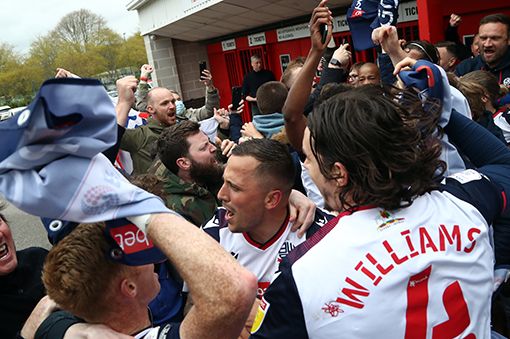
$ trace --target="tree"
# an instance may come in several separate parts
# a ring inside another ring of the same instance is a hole
[[[63,42],[69,43],[81,51],[85,51],[88,46],[97,44],[102,42],[104,31],[107,30],[106,22],[103,17],[85,9],[80,9],[80,10],[72,12],[62,18],[53,31],[54,34]]]
[[[54,76],[56,67],[58,67],[56,60],[59,53],[61,53],[61,47],[62,45],[59,40],[54,34],[50,33],[45,36],[39,36],[31,45],[27,62],[32,67],[38,68],[38,74],[41,80]]]
[[[137,32],[126,40],[124,44],[122,44],[121,49],[119,55],[119,67],[134,67],[137,71],[143,64],[147,63],[147,56],[144,43],[143,37]]]

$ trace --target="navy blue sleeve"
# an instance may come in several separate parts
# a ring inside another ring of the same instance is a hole
[[[478,171],[489,177],[491,181],[501,186],[505,195],[509,197],[510,191],[510,151],[505,144],[486,129],[455,111],[452,111],[449,123],[445,128],[445,132],[447,133],[449,138],[457,147],[461,153],[468,157],[471,162],[476,166]]]
[[[344,69],[340,68],[334,68],[324,67],[321,78],[319,83],[311,94],[310,93],[309,99],[304,109],[304,114],[307,115],[312,111],[315,102],[319,96],[322,89],[325,84],[332,83],[341,83],[347,81],[347,74]]]
[[[471,162],[478,167],[478,171],[490,178],[491,184],[486,186],[485,190],[492,189],[493,195],[481,188],[475,189],[469,194],[461,192],[459,187],[451,186],[448,190],[462,199],[471,202],[484,216],[487,220],[493,223],[496,266],[510,265],[510,255],[507,250],[510,246],[510,214],[507,208],[506,200],[510,190],[510,152],[504,144],[487,130],[453,110],[449,123],[445,128],[451,141],[455,143],[461,152],[469,157]]]
[[[241,130],[243,123],[242,118],[240,114],[232,114],[230,115],[229,134],[229,139],[237,143],[238,142],[240,137],[241,137]]]
[[[385,53],[381,54],[379,54],[377,58],[377,64],[379,68],[381,80],[383,84],[391,85],[395,84],[396,80],[397,80],[395,76],[393,75],[394,67],[391,61],[391,59],[389,55]]]
[[[268,288],[264,294],[252,330],[252,335],[249,337],[255,339],[270,338],[284,338],[303,339],[308,338],[301,301],[293,278],[289,261],[285,259],[280,266],[281,272]]]
[[[503,191],[500,187],[483,176],[475,170],[470,169],[462,172],[456,173],[445,179],[445,184],[443,185],[443,189],[451,193],[462,200],[467,202],[475,207],[484,217],[488,224],[491,224],[501,212],[504,207]]]

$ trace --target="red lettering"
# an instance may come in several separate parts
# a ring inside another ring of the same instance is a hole
[[[412,258],[418,255],[419,254],[415,249],[410,236],[410,231],[408,230],[401,232],[401,236],[402,235],[405,237],[406,241],[407,244],[411,253],[410,254],[410,258]]]
[[[467,235],[468,239],[471,243],[471,245],[470,246],[466,246],[464,250],[465,253],[470,253],[474,248],[476,244],[476,241],[474,236],[472,235],[476,234],[480,234],[482,232],[478,229],[476,228],[472,228],[468,230],[468,234]]]
[[[356,308],[360,309],[364,307],[363,303],[357,296],[367,297],[369,295],[369,291],[364,287],[358,283],[348,277],[345,279],[346,283],[347,283],[356,288],[357,289],[347,288],[348,287],[343,288],[341,292],[350,299],[346,299],[338,297],[336,300],[337,302]]]
[[[399,265],[403,263],[409,259],[408,255],[401,258],[400,258],[395,254],[393,249],[389,243],[385,240],[384,242],[383,240],[383,245],[387,252],[390,254],[393,261],[396,265]]]
[[[454,240],[456,240],[456,250],[459,251],[461,250],[461,243],[460,230],[458,225],[454,225],[451,233],[448,233],[448,231],[445,225],[440,225],[439,232],[440,249],[441,251],[445,251],[445,237],[446,239],[450,245],[454,245]]]
[[[364,266],[362,261],[360,261],[355,268],[358,272],[361,268],[361,272],[365,274],[368,278],[372,280],[374,285],[375,285],[376,287],[382,278],[379,276],[377,276]]]
[[[387,267],[386,268],[384,267],[380,264],[378,262],[370,253],[367,253],[366,256],[367,258],[379,271],[381,273],[384,275],[388,274],[392,269],[393,271],[394,266],[391,264]]]
[[[420,227],[419,230],[420,237],[421,253],[425,253],[426,252],[426,248],[429,248],[433,250],[431,251],[437,252],[438,250],[427,230],[425,227]]]

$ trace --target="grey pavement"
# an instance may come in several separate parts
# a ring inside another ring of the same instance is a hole
[[[33,246],[43,247],[48,249],[52,246],[47,239],[47,234],[39,218],[26,213],[18,209],[11,204],[7,204],[7,208],[1,212],[7,220],[13,234],[17,250],[18,250]]]

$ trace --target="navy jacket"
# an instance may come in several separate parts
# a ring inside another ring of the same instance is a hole
[[[510,47],[509,47],[503,57],[500,63],[496,66],[494,68],[490,68],[485,62],[480,55],[476,57],[464,60],[456,67],[455,72],[456,76],[461,76],[473,71],[482,70],[489,71],[497,77],[499,83],[504,85],[510,88]]]

